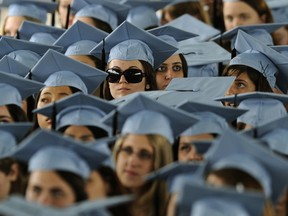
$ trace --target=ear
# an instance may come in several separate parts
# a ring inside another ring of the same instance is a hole
[[[11,181],[16,181],[17,177],[18,179],[19,174],[20,170],[19,172],[19,167],[17,163],[13,163],[10,168],[10,172],[9,172],[8,176]]]

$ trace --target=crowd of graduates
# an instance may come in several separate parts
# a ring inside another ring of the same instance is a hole
[[[288,0],[76,0],[2,0],[0,4],[1,14],[5,14],[0,43],[0,215],[11,216],[41,215],[78,216],[84,215],[149,216],[288,216],[288,94]]]

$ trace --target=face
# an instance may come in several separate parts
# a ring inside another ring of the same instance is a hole
[[[256,87],[254,83],[251,80],[246,72],[244,72],[237,76],[233,83],[230,87],[228,91],[227,91],[225,95],[227,96],[230,95],[245,93],[252,92],[256,91]],[[227,105],[233,106],[235,104],[224,104]],[[233,74],[230,75],[233,76]]]
[[[93,134],[89,129],[88,127],[84,126],[80,126],[72,125],[74,126],[70,126],[64,131],[64,135],[67,136],[71,137],[79,141],[86,142],[94,141],[95,139]]]
[[[213,135],[209,134],[199,134],[201,135],[185,136],[181,136],[180,139],[178,150],[178,160],[181,161],[185,162],[192,161],[199,161],[203,160],[203,156],[197,153],[197,151],[194,145],[190,143],[193,143],[193,141],[206,140],[210,140],[214,139]]]
[[[76,17],[78,18],[75,17],[73,21],[74,24],[77,20],[79,20],[83,22],[94,27],[96,27],[94,22],[92,18],[88,17]]]
[[[8,16],[6,20],[6,22],[4,28],[4,35],[7,36],[11,36],[13,37],[17,35],[17,32],[20,27],[22,23],[25,19],[25,17],[19,16]]]
[[[283,27],[280,28],[273,33],[273,38],[275,41],[275,45],[288,45],[288,29]]]
[[[71,187],[54,172],[52,171],[34,171],[30,175],[26,192],[26,200],[33,201],[45,205],[56,207],[65,207],[71,205],[75,202],[75,195]]]
[[[98,171],[92,171],[88,179],[88,181],[86,185],[86,191],[90,200],[94,200],[103,198],[107,197],[108,191],[108,187],[106,183],[104,181]]]
[[[243,25],[247,25],[258,24],[264,23],[265,17],[260,17],[257,12],[256,10],[255,10],[246,3],[241,1],[237,1],[235,2],[227,2],[223,3],[223,12],[224,20],[226,31],[232,29],[237,26]]]
[[[5,106],[0,106],[0,123],[9,123],[14,122],[14,120],[10,114],[7,107]]]
[[[183,68],[182,66],[182,62],[179,55],[173,55],[164,62],[156,71],[156,78],[157,86],[159,90],[164,90],[168,85],[173,78],[183,78],[184,76]]]
[[[109,82],[110,94],[111,92],[112,97],[116,99],[129,94],[136,92],[145,91],[145,87],[149,88],[148,84],[146,87],[146,80],[144,76],[142,80],[143,81],[136,83],[128,83],[128,82],[123,74],[120,78],[119,82],[113,83]],[[137,60],[128,60],[130,61],[124,60],[113,60],[108,64],[108,69],[114,69],[122,71],[122,72],[128,69],[138,69],[144,72],[144,69],[141,63]]]
[[[4,172],[0,171],[0,200],[1,200],[7,197],[9,194],[10,189],[11,185],[11,181],[10,176],[5,174]]]
[[[211,185],[218,187],[228,186],[227,185],[227,184],[223,179],[216,175],[212,173],[210,173],[207,177],[206,182]]]
[[[123,186],[133,190],[136,190],[143,186],[144,182],[142,178],[147,174],[153,171],[154,153],[153,147],[151,145],[146,135],[139,135],[129,134],[125,139],[118,153],[116,161],[116,173],[120,181]]]
[[[69,56],[69,57],[75,60],[83,63],[93,67],[97,67],[97,66],[94,61],[90,58],[88,57],[90,56],[82,55],[73,55]]]
[[[40,108],[45,106],[60,99],[68,96],[72,94],[72,92],[70,88],[66,86],[59,86],[55,87],[45,87],[41,92],[39,99],[37,103],[37,108]],[[52,125],[51,119],[43,115],[39,114],[37,114],[37,120],[40,128],[49,129],[51,129],[51,125]]]
[[[68,12],[68,5],[71,4],[72,0],[60,0],[59,3],[58,9],[59,19],[60,23],[62,28],[64,28],[66,24],[67,10]],[[69,22],[68,27],[72,25],[74,16],[74,15],[70,10]]]

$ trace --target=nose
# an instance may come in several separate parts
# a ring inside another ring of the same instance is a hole
[[[126,79],[125,80],[125,76],[122,74],[120,78],[119,83],[128,83]]]
[[[139,166],[139,164],[141,164],[140,160],[137,154],[135,153],[134,153],[128,156],[128,164],[133,167]]]
[[[238,18],[234,18],[232,23],[233,27],[234,28],[238,26],[239,26],[243,25],[242,21]]]
[[[50,195],[46,193],[42,193],[40,196],[39,198],[38,196],[37,202],[44,205],[51,206],[52,206],[52,201],[51,196],[48,196]]]
[[[225,94],[225,96],[234,95],[235,93],[233,86],[231,86]]]
[[[190,151],[188,156],[188,160],[191,161],[201,161],[202,160],[202,156],[198,154],[196,149],[194,146]]]
[[[172,70],[170,69],[169,68],[165,75],[165,78],[168,80],[172,79],[173,77],[174,79],[174,74]]]

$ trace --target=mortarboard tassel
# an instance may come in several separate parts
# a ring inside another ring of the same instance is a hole
[[[56,108],[56,104],[54,101],[52,109],[52,118],[51,116],[52,120],[51,118],[52,122],[52,126],[51,127],[52,131],[55,131],[56,127],[56,113],[57,115]]]
[[[68,29],[69,25],[70,9],[71,11],[70,3],[67,8],[67,14],[66,18],[65,29]]]
[[[117,123],[118,117],[118,112],[119,111],[115,110],[115,113],[113,117],[113,135],[116,135],[117,133],[117,129],[118,121]]]

